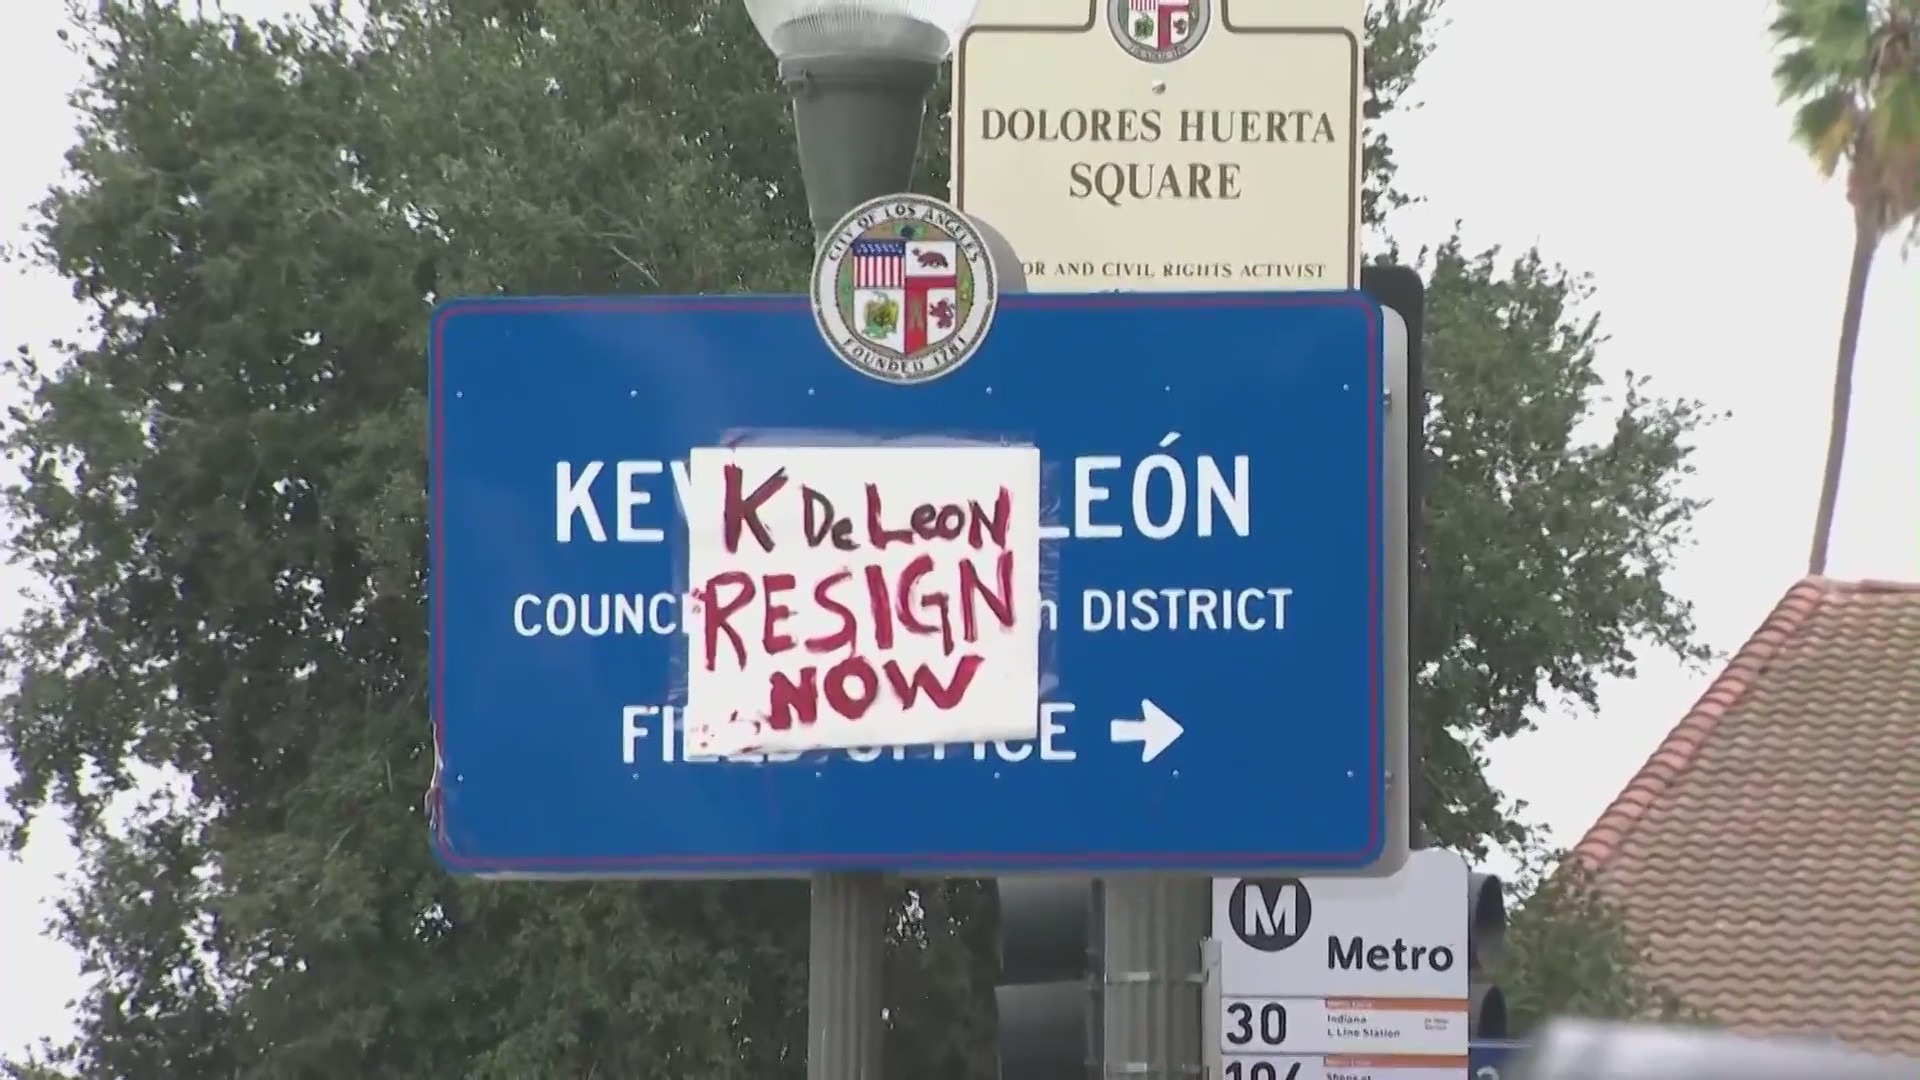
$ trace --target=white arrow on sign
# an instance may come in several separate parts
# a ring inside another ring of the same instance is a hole
[[[1140,718],[1114,719],[1110,722],[1110,741],[1114,743],[1142,743],[1142,763],[1151,762],[1176,741],[1184,732],[1184,726],[1150,700],[1142,699]]]

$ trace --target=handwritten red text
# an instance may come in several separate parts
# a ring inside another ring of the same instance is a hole
[[[745,670],[750,657],[792,657],[768,677],[765,728],[777,732],[818,723],[823,705],[831,715],[858,721],[883,700],[945,712],[959,706],[989,660],[986,650],[975,648],[985,635],[1011,629],[1026,614],[1015,610],[1015,552],[1008,546],[1013,496],[1002,486],[990,500],[937,503],[889,498],[877,484],[865,484],[860,507],[844,513],[825,493],[793,481],[783,469],[751,483],[735,464],[724,467],[721,538],[727,552],[846,553],[846,560],[805,557],[794,562],[821,568],[806,572],[727,570],[710,575],[698,590],[705,610],[697,657],[709,672],[724,664]],[[782,499],[799,499],[799,534],[780,536],[767,519]]]

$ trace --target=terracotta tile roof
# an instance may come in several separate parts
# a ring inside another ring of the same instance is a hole
[[[1920,1056],[1920,583],[1850,582],[1811,577],[1796,584],[1573,851],[1650,947],[1654,975],[1691,1004],[1731,1027],[1758,1033],[1828,1034],[1867,1049]]]

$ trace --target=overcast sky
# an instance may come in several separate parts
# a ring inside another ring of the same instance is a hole
[[[1698,548],[1684,559],[1673,585],[1697,604],[1704,640],[1722,650],[1736,649],[1803,569],[1826,432],[1827,403],[1851,226],[1840,189],[1822,183],[1786,137],[1788,122],[1769,85],[1766,0],[1667,0],[1651,22],[1642,6],[1610,0],[1451,0],[1449,25],[1417,85],[1425,109],[1395,126],[1406,187],[1429,198],[1393,230],[1408,245],[1440,240],[1457,218],[1472,245],[1541,246],[1549,258],[1595,275],[1608,371],[1648,374],[1661,394],[1694,397],[1734,415],[1701,436],[1695,494],[1714,501],[1697,521]],[[1920,511],[1920,295],[1914,266],[1889,247],[1877,271],[1863,332],[1850,458],[1831,568],[1834,576],[1915,579]],[[1579,837],[1701,691],[1708,675],[1659,659],[1632,682],[1606,685],[1599,715],[1546,715],[1540,731],[1494,749],[1494,779],[1568,844]],[[9,109],[0,164],[0,211],[10,232],[59,171],[72,126],[62,100],[81,70],[55,39],[62,0],[7,0],[0,12],[0,80]],[[41,830],[22,862],[0,865],[0,1052],[67,1029],[65,1002],[80,989],[74,956],[40,937],[45,902],[72,854],[51,830]],[[62,281],[40,275],[0,278],[0,336],[6,349],[75,331],[79,316]],[[290,8],[283,0],[251,0],[234,6],[249,13]],[[0,594],[11,605],[16,576]]]

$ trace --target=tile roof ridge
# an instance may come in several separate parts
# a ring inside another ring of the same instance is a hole
[[[1823,583],[1831,592],[1886,594],[1911,594],[1920,595],[1920,581],[1908,581],[1885,579],[1862,579],[1850,580],[1810,577],[1804,581]]]
[[[1868,591],[1920,591],[1920,583],[1850,582],[1809,575],[1796,582],[1645,762],[1633,778],[1571,851],[1573,861],[1588,873],[1598,873],[1620,849],[1633,828],[1684,771],[1727,714],[1828,597],[1836,593]]]

